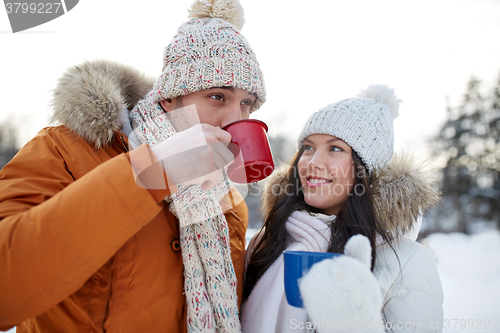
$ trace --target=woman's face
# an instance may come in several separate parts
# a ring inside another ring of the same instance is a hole
[[[336,214],[344,207],[355,183],[356,177],[356,170],[352,156],[352,150],[350,146],[343,141],[333,136],[324,134],[314,134],[306,138],[303,144],[305,149],[298,163],[299,175],[304,195],[305,202],[309,205],[319,209],[325,214],[329,215]]]

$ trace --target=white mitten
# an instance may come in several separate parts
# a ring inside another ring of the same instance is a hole
[[[349,239],[344,250],[345,255],[322,261],[314,265],[306,275],[299,281],[299,286],[303,300],[304,306],[311,320],[316,326],[316,330],[320,332],[327,332],[338,330],[361,333],[384,332],[381,313],[383,299],[380,287],[376,278],[370,270],[371,258],[371,247],[367,237],[360,235],[355,235]]]

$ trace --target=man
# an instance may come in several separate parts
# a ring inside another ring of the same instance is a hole
[[[165,50],[163,71],[155,83],[129,67],[105,61],[88,62],[72,68],[61,78],[54,95],[53,119],[62,125],[42,129],[0,173],[0,329],[4,330],[17,325],[17,332],[130,332],[239,331],[238,309],[241,298],[245,233],[248,221],[246,205],[231,191],[227,197],[240,202],[227,210],[218,203],[228,186],[227,177],[217,170],[231,162],[233,158],[226,146],[232,137],[220,128],[233,121],[245,118],[265,102],[265,88],[259,65],[248,43],[235,29],[243,21],[241,8],[236,1],[213,1],[212,5],[199,1],[192,6],[191,19],[182,25],[171,43]],[[193,109],[200,124],[179,129],[172,119],[186,111],[188,123],[193,124]]]

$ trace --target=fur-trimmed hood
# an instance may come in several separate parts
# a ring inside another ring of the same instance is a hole
[[[120,111],[125,108],[129,110],[152,89],[155,79],[146,76],[134,68],[114,62],[105,60],[97,60],[93,61],[87,61],[79,65],[69,68],[62,76],[53,92],[51,123],[63,124],[97,148],[108,145],[113,138],[113,134],[121,128]]]
[[[372,189],[377,217],[384,228],[396,235],[404,234],[411,230],[421,215],[440,202],[440,192],[432,187],[426,178],[422,163],[417,162],[411,154],[395,154],[387,168],[374,173],[372,181]],[[291,165],[282,165],[274,171],[272,175],[266,180],[261,209],[264,216],[268,215],[278,196],[278,200],[286,195],[286,191],[281,191],[277,188],[287,175]]]

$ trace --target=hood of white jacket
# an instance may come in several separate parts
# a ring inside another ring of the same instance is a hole
[[[59,80],[57,85],[53,92],[51,122],[64,125],[93,145],[97,148],[108,145],[111,141],[115,132],[121,129],[122,123],[120,116],[120,111],[126,109],[131,110],[135,105],[142,98],[152,89],[155,79],[145,75],[132,67],[106,60],[85,61],[86,62],[68,69]]]
[[[415,239],[420,228],[421,216],[427,211],[439,203],[441,193],[430,184],[423,169],[423,164],[417,161],[413,155],[404,153],[394,155],[389,165],[386,169],[375,171],[372,181],[372,190],[377,217],[384,228],[394,235],[407,235],[407,237]],[[276,191],[277,188],[285,178],[291,166],[284,165],[277,168],[271,176],[266,180],[261,208],[263,215],[267,216],[273,205],[285,195],[287,191]]]

